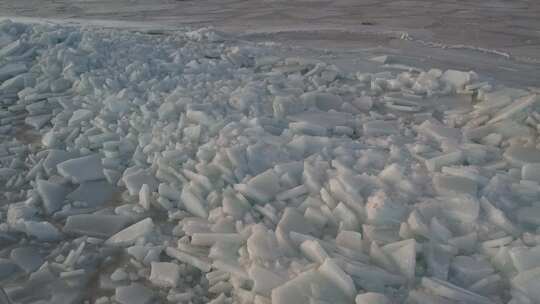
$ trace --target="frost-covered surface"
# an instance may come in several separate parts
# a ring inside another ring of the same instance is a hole
[[[1,22],[0,27],[0,190],[0,283],[12,303],[274,303],[540,303],[540,196],[539,97],[533,92],[490,85],[473,72],[422,70],[388,63],[387,57],[372,58],[381,64],[380,73],[346,72],[317,59],[284,57],[277,47],[236,42],[208,29],[157,36],[118,31]]]

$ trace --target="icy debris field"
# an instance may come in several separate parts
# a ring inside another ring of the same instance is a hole
[[[473,72],[429,70],[387,64],[385,56],[372,59],[381,64],[379,73],[349,73],[318,59],[285,57],[277,46],[236,41],[208,28],[160,35],[90,28],[19,24],[0,22],[0,287],[0,303],[116,303],[127,304],[176,303],[249,304],[351,303],[364,304],[413,303],[540,304],[540,194],[539,97],[533,92],[488,84]]]

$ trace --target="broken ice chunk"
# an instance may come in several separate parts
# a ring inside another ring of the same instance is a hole
[[[488,125],[496,123],[503,120],[522,117],[526,115],[527,110],[531,107],[539,100],[537,94],[533,94],[528,96],[522,97],[504,108],[495,114],[491,120],[487,122]]]
[[[373,291],[377,290],[381,290],[387,285],[393,286],[397,286],[405,284],[407,280],[400,275],[393,274],[384,270],[384,269],[371,265],[364,264],[358,263],[345,263],[344,270],[348,273],[354,278],[356,283],[360,285],[364,289]]]
[[[301,185],[288,190],[286,190],[282,192],[276,196],[276,200],[279,200],[284,201],[288,199],[292,199],[308,193],[308,189],[305,185]]]
[[[416,264],[416,242],[413,238],[408,240],[400,241],[392,243],[385,245],[382,249],[386,255],[390,256],[393,260],[394,264],[398,266],[400,272],[409,280],[413,280],[415,276]]]
[[[490,133],[495,133],[501,135],[503,139],[525,136],[531,136],[533,133],[531,128],[518,122],[511,120],[504,120],[492,125],[486,125],[485,127],[480,127],[476,129],[478,133],[482,134],[482,128]],[[474,131],[473,134],[474,137]]]
[[[267,202],[277,195],[281,190],[279,182],[279,177],[273,169],[269,169],[249,180],[247,184],[243,187],[241,192],[247,196],[255,199],[260,202]]]
[[[411,230],[414,233],[422,236],[426,238],[430,238],[431,236],[431,232],[430,232],[425,220],[419,211],[415,209],[409,215],[409,217],[407,221],[408,226]]]
[[[530,248],[528,247],[514,247],[509,250],[509,254],[511,258],[516,269],[520,272],[526,271],[533,268],[540,267],[540,246]]]
[[[159,262],[160,258],[160,256],[164,248],[163,246],[156,246],[150,248],[145,256],[142,261],[143,261],[144,265],[149,265],[153,262]]]
[[[533,181],[534,181],[540,184],[540,163],[528,163],[523,166],[521,171],[522,175],[522,179]]]
[[[59,93],[63,92],[67,90],[72,87],[72,82],[62,77],[60,77],[52,82],[50,85],[51,91],[54,93]]]
[[[482,138],[480,142],[485,145],[494,146],[499,146],[503,139],[503,135],[498,133],[490,133],[490,134]],[[469,135],[467,131],[465,131],[464,134],[467,138],[472,139]]]
[[[398,229],[396,229],[396,226],[380,225],[367,225],[362,225],[363,234],[366,240],[375,241],[382,243],[388,243],[398,241],[400,238]]]
[[[341,225],[343,229],[350,230],[357,230],[360,226],[360,222],[357,216],[353,210],[348,206],[341,202],[333,209],[333,214],[335,218],[339,220]]]
[[[324,276],[330,279],[337,287],[341,289],[348,298],[353,299],[356,294],[356,288],[352,279],[348,274],[343,271],[335,261],[330,258],[326,258],[323,264],[319,268],[319,272]]]
[[[438,217],[432,217],[431,220],[430,224],[431,236],[432,236],[434,240],[440,241],[444,243],[446,243],[448,239],[452,238],[452,234],[445,225],[442,224],[437,218]]]
[[[443,167],[441,172],[447,174],[460,177],[467,178],[483,186],[489,183],[489,179],[483,175],[483,172],[476,167],[470,166],[464,166],[462,167]]]
[[[446,142],[454,143],[458,143],[461,139],[462,135],[460,129],[452,128],[436,122],[431,120],[427,120],[418,127],[417,126],[418,132],[422,133],[432,138],[442,144]]]
[[[476,232],[473,232],[468,234],[461,236],[454,237],[448,240],[448,244],[449,244],[464,252],[472,252],[476,247],[477,242],[478,244],[478,236]]]
[[[164,183],[160,183],[158,187],[158,191],[159,195],[169,200],[173,201],[177,201],[181,198],[181,193],[172,186],[168,184]],[[140,192],[139,190],[139,194],[140,196]],[[141,189],[142,191],[142,186]]]
[[[405,167],[396,163],[391,163],[385,167],[378,175],[379,181],[386,183],[388,186],[392,186],[392,188],[396,188],[406,190],[407,186],[408,188],[414,187],[407,177],[405,175]],[[401,153],[398,148],[394,147],[391,148],[392,158],[396,157],[400,157],[395,154]],[[381,164],[376,166],[383,167],[384,155],[383,158],[380,158]],[[369,158],[371,153],[375,152],[373,151],[365,154],[366,158]],[[395,187],[391,185],[396,184]]]
[[[122,268],[118,268],[111,274],[110,279],[114,282],[123,281],[129,278],[129,274]]]
[[[43,115],[28,116],[24,119],[26,124],[31,126],[38,130],[42,128],[45,124],[51,120],[52,116],[53,115],[47,114],[41,114]]]
[[[468,256],[457,256],[452,260],[451,267],[451,274],[460,285],[465,287],[470,285],[477,281],[490,275],[495,271],[489,262],[485,260],[481,259],[476,259],[472,257]]]
[[[371,261],[376,265],[380,267],[393,273],[395,273],[399,271],[396,266],[398,266],[393,263],[393,259],[384,251],[380,248],[376,241],[370,243],[369,253]]]
[[[295,250],[289,236],[291,231],[298,232],[304,234],[309,234],[316,231],[314,226],[309,223],[303,216],[303,215],[293,208],[286,208],[278,224],[276,231],[276,235],[279,246],[288,254],[295,253]]]
[[[513,235],[517,235],[520,233],[518,228],[508,219],[503,211],[495,207],[483,196],[480,200],[481,206],[486,215],[486,218],[492,223],[498,226],[506,232]]]
[[[517,210],[517,218],[519,222],[523,224],[536,225],[536,226],[540,225],[540,207],[538,206],[532,206],[530,207],[522,207]]]
[[[453,197],[446,197],[441,203],[442,213],[448,218],[454,220],[465,222],[471,222],[477,219],[479,214],[480,208],[480,204],[478,200],[474,197],[469,195],[456,195]]]
[[[155,285],[162,287],[176,287],[180,276],[180,271],[178,265],[174,263],[162,262],[151,262],[151,272],[149,280]]]
[[[388,297],[380,293],[368,292],[366,293],[360,294],[356,296],[355,303],[358,304],[390,304],[392,303]]]
[[[502,237],[498,237],[494,239],[490,239],[485,241],[481,243],[482,248],[486,250],[493,249],[494,249],[505,246],[511,243],[514,239],[512,236],[504,236]]]
[[[146,218],[126,228],[115,234],[107,240],[105,244],[114,246],[118,246],[123,247],[134,244],[138,238],[146,236],[152,232],[154,228],[153,222],[151,218]]]
[[[6,221],[11,228],[17,231],[25,231],[24,225],[25,227],[24,221],[31,219],[36,215],[38,211],[35,207],[27,205],[25,202],[21,202],[17,203],[13,203],[8,206]]]
[[[4,46],[0,49],[0,58],[19,55],[23,53],[27,50],[29,46],[27,42],[26,42],[21,39],[18,39]]]
[[[18,237],[15,237],[15,235],[11,233],[5,232],[0,232],[0,247],[6,248],[6,247],[15,243],[18,241]]]
[[[150,193],[156,191],[159,184],[155,177],[147,170],[141,168],[133,167],[125,170],[122,180],[128,190],[130,195],[137,195],[144,184],[148,185]]]
[[[423,277],[421,281],[422,286],[437,295],[460,302],[466,303],[477,304],[488,304],[493,303],[490,299],[460,287],[454,285],[446,281],[441,280],[436,278]]]
[[[363,252],[363,246],[362,235],[360,232],[352,231],[341,230],[338,234],[336,238],[336,244],[340,246],[354,250],[360,253]]]
[[[7,278],[17,271],[19,270],[17,264],[7,259],[0,258],[0,280]]]
[[[463,177],[439,174],[436,174],[433,181],[434,187],[438,194],[446,196],[452,196],[458,194],[467,194],[471,195],[476,196],[477,192],[477,183],[471,179]]]
[[[390,59],[388,55],[380,55],[382,56],[378,56],[369,58],[369,60],[375,62],[383,64],[387,63],[391,60]]]
[[[212,267],[210,263],[200,258],[179,250],[175,248],[171,247],[166,247],[165,251],[167,255],[180,261],[181,262],[186,263],[195,267],[199,269],[204,272],[208,272],[210,271]]]
[[[289,129],[296,134],[304,134],[314,136],[326,136],[327,132],[327,129],[323,127],[313,124],[306,122],[293,122],[289,123]]]
[[[68,188],[62,185],[55,183],[43,180],[38,180],[36,184],[37,184],[37,190],[41,197],[46,213],[50,215],[57,211],[64,205],[64,201],[66,196],[69,192]]]
[[[31,273],[37,269],[43,264],[44,260],[40,254],[37,248],[33,247],[20,247],[12,250],[10,254],[10,259],[14,262],[21,268],[28,273]]]
[[[118,232],[126,226],[131,220],[129,217],[117,215],[99,214],[83,214],[79,215],[75,215],[69,216],[63,229],[65,233],[90,236],[94,237],[107,238]]]
[[[378,191],[373,195],[369,197],[366,206],[366,210],[368,222],[374,224],[399,224],[403,220],[406,215],[407,208],[399,203],[395,202],[390,198],[382,191]]]
[[[165,102],[160,105],[160,106],[158,110],[158,115],[161,120],[169,119],[178,117],[177,108],[177,106],[172,102]]]
[[[71,180],[76,183],[81,183],[87,181],[91,181],[95,180],[104,179],[103,168],[101,158],[98,154],[93,154],[91,155],[82,157],[68,160],[61,163],[57,165],[58,172],[63,176]]]
[[[140,245],[134,245],[132,246],[127,248],[127,253],[134,258],[139,261],[143,261],[146,256],[149,252],[150,248],[146,246]]]
[[[301,251],[304,255],[306,257],[310,260],[317,263],[322,263],[329,257],[327,253],[317,240],[306,240],[300,245],[300,249]]]
[[[540,299],[540,266],[526,271],[521,272],[513,278],[511,280],[511,285],[524,293],[531,299]]]
[[[238,244],[243,243],[244,239],[240,234],[236,233],[193,233],[191,237],[191,244],[197,246],[211,246],[219,242]]]
[[[426,293],[418,290],[410,290],[406,302],[406,303],[423,304],[456,304],[456,302],[445,298],[434,295],[430,293]]]
[[[17,62],[13,63],[9,63],[4,65],[0,68],[0,82],[2,82],[25,72],[28,71],[28,67],[23,63]]]
[[[463,90],[464,86],[470,83],[477,78],[476,74],[473,72],[466,72],[454,70],[447,70],[442,74],[441,79],[441,80],[449,84],[458,90]]]
[[[67,195],[67,198],[73,201],[84,202],[89,207],[96,207],[100,206],[109,201],[112,197],[114,193],[114,188],[105,180],[97,180],[99,181],[82,182],[76,190]]]
[[[254,291],[265,296],[270,296],[271,290],[281,285],[286,282],[286,279],[275,273],[254,263],[248,270],[248,273],[251,279],[254,281],[253,290]]]
[[[372,108],[373,104],[373,99],[369,96],[361,96],[352,100],[352,104],[358,109],[362,111],[368,111]]]
[[[272,304],[310,303],[310,298],[318,298],[321,300],[331,301],[331,303],[341,304],[350,303],[353,299],[346,294],[329,278],[318,271],[314,270],[310,270],[302,273],[296,277],[273,289],[271,293]]]
[[[479,110],[483,113],[489,113],[493,111],[501,108],[511,103],[514,98],[522,97],[528,94],[528,92],[524,90],[519,89],[507,88],[501,88],[503,89],[498,89],[491,92],[485,92],[482,97],[483,97],[483,101],[475,104],[474,108]]]
[[[201,198],[188,187],[183,187],[180,198],[183,203],[186,210],[193,214],[202,218],[208,218],[208,213],[205,201]]]
[[[52,150],[48,150],[48,154],[43,164],[43,167],[46,173],[50,175],[55,172],[58,164],[78,156],[75,153],[62,150],[50,149]]]
[[[41,222],[29,221],[24,222],[25,231],[29,236],[34,237],[41,241],[53,241],[57,240],[61,238],[61,234],[59,230],[54,226],[51,223],[43,221]]]
[[[117,184],[119,179],[120,179],[122,174],[118,171],[113,169],[106,169],[106,167],[103,171],[104,175],[105,175],[106,179],[110,184],[115,185]]]
[[[143,184],[140,189],[139,194],[139,203],[144,209],[149,210],[151,205],[151,195],[150,190],[147,184]]]
[[[17,174],[17,170],[10,168],[0,168],[0,181],[6,181],[10,179],[12,177]]]
[[[7,80],[1,83],[0,88],[0,92],[10,95],[15,95],[26,87],[30,87],[35,85],[35,80],[34,76],[30,73],[23,73]]]
[[[432,242],[423,246],[423,252],[425,257],[426,257],[428,268],[429,273],[434,277],[444,280],[448,280],[448,275],[452,253],[448,252],[444,246]]]
[[[400,98],[396,98],[388,97],[384,99],[389,101],[385,102],[385,107],[391,110],[399,111],[404,112],[418,112],[422,110],[422,105],[419,103],[415,101]]]
[[[322,92],[307,92],[300,96],[302,100],[308,108],[315,106],[322,111],[326,112],[330,110],[340,110],[341,106],[343,102],[340,96],[335,95],[330,93]]]
[[[93,115],[92,111],[91,111],[87,109],[79,109],[74,111],[71,118],[69,119],[68,126],[73,127],[79,124],[83,121],[90,119]]]
[[[396,121],[391,121],[375,120],[364,123],[363,128],[364,135],[369,136],[382,136],[399,134],[398,125]]]
[[[523,166],[527,164],[536,163],[540,163],[540,150],[533,147],[512,146],[506,150],[504,154],[505,159],[515,166]]]
[[[246,85],[245,87],[241,87],[232,92],[229,102],[230,105],[240,111],[244,111],[250,107],[258,103],[260,99],[260,89],[253,85]]]
[[[310,124],[319,126],[328,129],[332,128],[336,126],[347,126],[352,127],[354,124],[354,116],[349,113],[339,112],[305,111],[294,115],[289,115],[287,118],[293,121],[305,122]]]
[[[255,259],[260,259],[268,261],[272,261],[277,259],[281,254],[279,251],[279,249],[275,235],[272,231],[268,231],[263,225],[255,225],[252,229],[252,233],[247,242],[247,248],[250,258]]]
[[[127,286],[123,286],[116,288],[115,293],[115,300],[122,304],[151,304],[155,296],[153,292],[140,283],[133,283]]]
[[[456,152],[452,152],[431,158],[431,159],[425,161],[425,164],[427,168],[431,171],[437,171],[444,166],[455,165],[459,164],[462,162],[463,158],[463,152],[461,151],[454,151]]]

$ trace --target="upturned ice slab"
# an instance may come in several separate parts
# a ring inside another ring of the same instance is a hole
[[[88,181],[98,180],[106,178],[103,172],[103,168],[100,155],[95,154],[90,155],[82,157],[68,160],[58,164],[57,167],[59,173],[64,177],[69,179],[75,183],[82,183]]]
[[[138,238],[146,236],[152,232],[154,228],[154,224],[151,218],[146,218],[130,226],[115,234],[106,241],[105,244],[113,246],[118,246],[122,247],[134,244]]]

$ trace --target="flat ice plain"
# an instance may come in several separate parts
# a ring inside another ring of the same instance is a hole
[[[528,1],[361,1],[99,1],[6,1],[0,3],[0,120],[0,303],[124,303],[251,303],[258,304],[341,303],[372,304],[407,303],[540,304],[540,128],[538,4]]]

